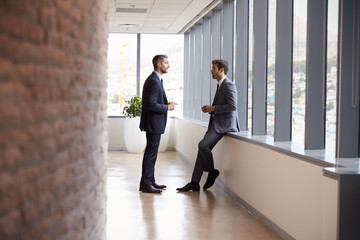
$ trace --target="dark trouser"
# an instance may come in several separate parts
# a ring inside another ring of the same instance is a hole
[[[211,151],[217,143],[225,134],[226,133],[218,133],[214,130],[212,126],[211,126],[206,133],[203,139],[199,142],[198,147],[198,152],[196,161],[192,176],[192,180],[190,181],[194,182],[199,183],[204,170],[205,171],[207,172],[214,169],[214,163],[213,156]]]
[[[145,186],[152,185],[153,182],[155,182],[154,173],[154,169],[157,157],[159,145],[160,144],[161,134],[154,134],[146,133],[147,144],[146,147],[143,158],[142,167],[142,175],[140,183],[140,186]]]

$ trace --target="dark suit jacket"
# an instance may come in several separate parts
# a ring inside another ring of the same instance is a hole
[[[237,91],[236,87],[232,81],[227,78],[226,77],[218,89],[218,93],[214,96],[213,105],[215,106],[215,110],[212,114],[209,124],[209,127],[212,121],[213,122],[215,131],[219,133],[232,132],[238,132],[239,130],[237,114]]]
[[[158,134],[162,134],[164,133],[167,120],[168,103],[166,95],[157,74],[154,71],[146,80],[143,87],[142,98],[142,109],[140,123],[140,130],[149,133]]]

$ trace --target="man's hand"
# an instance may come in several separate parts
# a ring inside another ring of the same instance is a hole
[[[175,105],[176,105],[178,104],[174,102],[170,102],[169,104],[168,102],[169,111],[171,111],[175,109]]]
[[[206,112],[210,113],[214,111],[214,106],[210,105],[203,105],[205,106],[201,106],[203,107],[201,108],[204,113],[208,113]]]

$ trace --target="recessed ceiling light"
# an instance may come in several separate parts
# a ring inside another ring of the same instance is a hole
[[[126,29],[130,28],[132,29],[139,28],[141,27],[137,24],[118,24],[115,26],[123,28],[128,28]]]

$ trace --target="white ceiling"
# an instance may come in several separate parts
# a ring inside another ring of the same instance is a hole
[[[201,18],[212,9],[218,5],[223,0],[109,0],[109,31],[112,33],[148,33],[177,34],[181,34],[194,24],[197,20]]]

